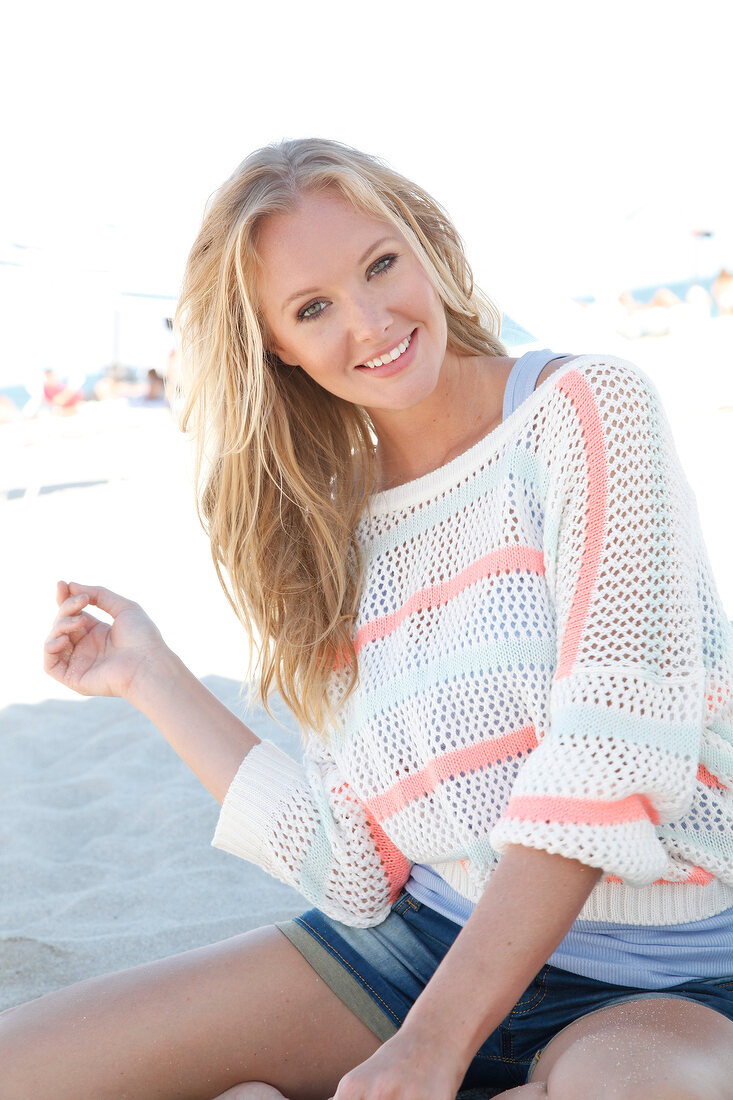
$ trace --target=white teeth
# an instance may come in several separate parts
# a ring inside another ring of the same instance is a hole
[[[411,341],[411,335],[406,338],[390,352],[385,354],[378,358],[366,361],[363,365],[373,369],[378,366],[387,364],[396,360],[399,356],[405,352]]]

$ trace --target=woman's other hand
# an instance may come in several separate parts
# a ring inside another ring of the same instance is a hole
[[[440,1036],[430,1038],[399,1032],[378,1049],[371,1057],[341,1079],[333,1100],[427,1100],[454,1100],[462,1081],[467,1067],[453,1058]]]
[[[56,594],[58,612],[44,647],[44,669],[55,679],[83,695],[131,697],[135,679],[145,665],[166,652],[166,646],[158,630],[139,605],[105,588],[59,581]],[[102,622],[86,610],[94,605],[112,617],[112,623]]]

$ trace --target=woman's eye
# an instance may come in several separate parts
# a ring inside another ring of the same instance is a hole
[[[391,254],[381,258],[374,263],[370,269],[370,275],[379,275],[392,268],[397,261],[397,255]]]
[[[297,316],[299,321],[314,319],[320,315],[327,304],[319,300],[309,304],[299,311]]]

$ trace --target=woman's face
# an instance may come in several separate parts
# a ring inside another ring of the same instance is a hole
[[[268,217],[261,227],[257,246],[261,261],[258,290],[272,349],[285,364],[298,365],[323,388],[344,399],[366,407],[378,423],[378,410],[411,409],[435,389],[446,354],[447,328],[444,308],[428,277],[398,229],[389,222],[358,210],[335,192],[303,193],[293,211]]]

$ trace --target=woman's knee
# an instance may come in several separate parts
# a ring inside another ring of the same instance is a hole
[[[625,1100],[733,1100],[733,1024],[722,1015],[702,1005],[678,998],[638,999],[614,1006],[579,1019],[555,1036],[542,1053],[532,1080],[546,1083],[549,1100],[610,1100],[621,1097]]]
[[[590,1014],[564,1029],[545,1048],[532,1075],[532,1083],[501,1094],[502,1099],[547,1095],[548,1100],[715,1100],[733,1100],[733,1025],[720,1014],[693,1002],[665,998],[630,1002]]]
[[[582,1037],[561,1054],[547,1075],[546,1084],[548,1100],[733,1100],[733,1084],[726,1090],[719,1068],[712,1060],[687,1055],[682,1052],[677,1056],[658,1051],[640,1042],[636,1050],[630,1050],[623,1041],[614,1047],[613,1037],[604,1034]]]

